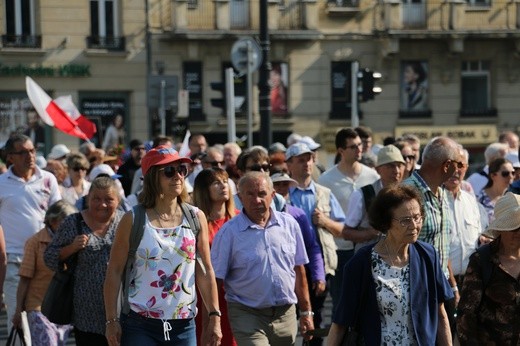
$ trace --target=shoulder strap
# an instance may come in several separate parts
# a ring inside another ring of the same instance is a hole
[[[191,229],[195,236],[196,242],[200,231],[201,227],[200,221],[193,208],[184,202],[180,203],[181,209],[189,224]],[[200,266],[204,274],[206,274],[206,270],[199,253],[196,249],[196,259]]]
[[[126,263],[125,268],[123,274],[123,283],[121,299],[122,311],[124,314],[128,314],[130,310],[128,299],[128,294],[130,283],[130,276],[133,265],[135,261],[135,256],[136,252],[141,240],[144,233],[145,220],[146,218],[145,209],[142,205],[138,204],[133,207],[133,213],[134,217],[130,234],[129,239],[129,249]]]
[[[487,178],[488,177],[489,177],[487,173],[483,170],[479,171],[478,170],[478,174],[479,174]]]
[[[375,197],[376,196],[374,187],[370,184],[362,187],[361,188],[365,205],[365,209],[368,214],[368,212],[370,207]]]

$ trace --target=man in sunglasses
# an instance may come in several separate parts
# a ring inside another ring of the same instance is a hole
[[[19,279],[18,274],[24,251],[24,247],[26,240],[44,227],[44,216],[48,207],[57,201],[62,199],[56,177],[50,173],[41,169],[36,166],[36,150],[30,138],[21,134],[15,134],[10,137],[5,145],[6,158],[11,164],[8,171],[0,176],[0,224],[4,231],[5,237],[7,257],[7,269],[3,287],[8,316],[7,321],[11,321],[16,308],[16,296]]]
[[[202,155],[201,160],[201,164],[203,169],[219,168],[224,169],[225,162],[223,152],[217,147],[213,146],[213,147],[208,148],[207,152]],[[236,195],[237,191],[236,189],[236,185],[232,179],[228,178],[228,183],[230,187],[230,190],[233,195]]]

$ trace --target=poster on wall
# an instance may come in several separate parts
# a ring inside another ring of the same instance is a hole
[[[428,90],[429,76],[428,63],[424,61],[401,61],[401,86],[400,90],[401,96],[401,110],[407,112],[425,112],[429,110]]]
[[[270,72],[269,84],[271,88],[270,97],[271,111],[273,115],[283,116],[288,115],[288,64],[281,62],[272,62],[272,68]]]
[[[0,147],[4,144],[12,133],[22,133],[30,137],[37,151],[44,155],[46,152],[46,136],[45,125],[37,114],[25,93],[9,94],[0,95]]]
[[[350,116],[351,102],[351,62],[347,61],[333,61],[331,64],[331,106],[330,119],[345,119]]]
[[[202,80],[202,62],[183,62],[183,88],[188,91],[189,97],[189,119],[202,121],[204,120],[203,109]]]
[[[108,151],[115,146],[122,144],[125,145],[127,140],[125,130],[125,124],[127,117],[126,111],[127,109],[127,102],[125,98],[82,98],[80,103],[81,111],[87,118],[95,123],[97,127],[97,133],[91,140],[97,147]]]

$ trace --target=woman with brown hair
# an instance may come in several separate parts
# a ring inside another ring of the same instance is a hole
[[[136,207],[124,216],[118,229],[108,266],[104,290],[106,317],[106,336],[110,345],[161,345],[196,346],[196,339],[194,318],[197,313],[196,304],[196,287],[200,292],[208,312],[209,324],[207,330],[207,342],[212,345],[219,345],[221,337],[219,308],[216,281],[210,259],[207,222],[204,213],[197,208],[188,206],[200,221],[200,231],[191,228],[190,222],[182,210],[182,205],[188,198],[184,180],[188,171],[186,164],[192,163],[189,158],[181,157],[174,149],[164,146],[159,146],[150,150],[142,159],[141,166],[144,178],[142,192],[139,196],[139,203],[145,210],[145,219],[143,233],[137,249],[133,267],[129,275],[128,302],[130,310],[118,316],[117,305],[119,292],[129,252]]]
[[[496,203],[506,192],[509,186],[513,182],[514,174],[514,170],[511,162],[503,158],[498,158],[490,162],[489,166],[488,181],[487,185],[483,189],[477,196],[477,200],[484,208],[488,215],[489,223],[493,222],[494,218],[494,207]]]
[[[220,168],[212,168],[201,171],[195,179],[193,198],[194,205],[198,207],[206,214],[208,219],[209,241],[211,246],[214,237],[224,223],[239,213],[235,206],[228,182],[228,175],[226,171]],[[222,286],[218,287],[219,292],[219,305],[223,315],[221,321],[223,336],[222,341],[222,345],[236,345],[229,322],[227,311],[227,304],[224,298],[224,291]],[[206,309],[202,304],[197,304],[203,314],[197,316],[197,338],[200,342],[201,333],[207,326],[208,321]]]

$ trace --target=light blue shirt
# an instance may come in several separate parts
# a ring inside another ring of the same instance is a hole
[[[252,222],[245,214],[241,213],[224,224],[214,238],[211,250],[211,259],[216,277],[224,281],[225,297],[228,302],[233,302],[242,304],[252,308],[264,308],[298,303],[294,290],[296,276],[294,266],[303,265],[309,263],[302,235],[298,225],[294,218],[288,214],[275,211],[271,208],[271,216],[264,228]]]

